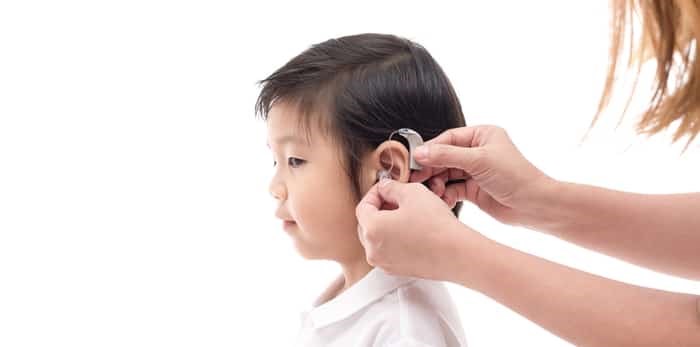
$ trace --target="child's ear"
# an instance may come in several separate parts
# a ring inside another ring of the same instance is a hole
[[[383,170],[391,170],[390,174],[392,179],[401,182],[408,182],[410,176],[409,153],[405,146],[401,142],[390,140],[384,142],[377,147],[371,156],[372,166],[376,174]]]

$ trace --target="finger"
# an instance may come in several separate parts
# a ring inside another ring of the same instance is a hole
[[[439,168],[424,166],[420,171],[416,171],[412,172],[410,177],[409,182],[423,182],[434,176],[439,174],[447,170],[446,168]]]
[[[357,226],[358,237],[360,242],[363,247],[363,248],[367,249],[370,246],[366,239],[365,234],[365,230],[359,222]]]
[[[429,154],[423,149],[429,147],[430,145],[439,144],[449,145],[463,147],[470,147],[477,127],[464,127],[460,128],[448,129],[436,137],[426,142],[423,146],[419,146],[413,154],[414,159],[418,162],[425,165],[429,165]],[[432,177],[444,171],[443,167],[432,167],[428,166],[419,171],[413,172],[409,180],[411,182],[423,182]]]
[[[392,180],[382,180],[378,185],[378,195],[383,202],[387,203],[392,204],[398,207],[404,199],[408,185],[409,184],[402,183]]]
[[[412,172],[409,182],[423,182],[443,172],[449,165],[442,165],[440,158],[435,158],[436,153],[433,151],[434,145],[442,145],[453,146],[463,148],[468,148],[472,146],[475,135],[480,126],[466,127],[451,129],[446,131],[434,138],[424,143],[424,145],[420,146],[414,151],[413,156],[416,161],[425,166],[419,171]],[[466,173],[462,174],[451,174],[450,179],[465,179]]]
[[[445,191],[445,197],[456,202],[461,201],[469,201],[474,204],[478,206],[480,201],[478,201],[480,188],[476,181],[470,179],[465,182],[453,184],[447,184]]]
[[[448,172],[446,171],[431,178],[428,182],[429,187],[432,192],[439,196],[443,196],[448,179]]]
[[[456,205],[457,207],[457,200],[452,199],[445,197],[445,199],[443,199],[449,208],[451,209],[455,208]]]
[[[378,184],[376,184],[370,188],[370,189],[360,201],[356,208],[356,216],[360,225],[367,221],[371,216],[375,215],[380,209],[383,203],[383,201],[379,193]]]
[[[456,202],[461,201],[468,200],[467,187],[466,183],[459,183],[455,184],[450,184],[446,186],[444,197],[449,201],[454,201]]]
[[[437,168],[425,167],[420,171],[415,171],[411,174],[409,182],[415,183],[416,182],[421,183],[429,180],[433,178],[441,175],[445,172],[448,172],[448,181],[457,180],[464,180],[472,177],[462,169],[454,168]]]
[[[465,147],[470,147],[473,142],[476,132],[479,127],[475,126],[468,127],[464,127],[449,129],[445,131],[436,137],[426,142],[426,144],[441,144]]]
[[[459,169],[463,171],[467,174],[473,175],[477,169],[477,163],[483,158],[484,152],[483,148],[468,148],[449,145],[436,144],[427,146],[428,148],[428,154],[424,159],[422,164],[432,167],[438,167],[455,169]]]
[[[444,196],[442,196],[441,199],[449,208],[453,208],[455,204],[454,202],[450,201],[450,199],[448,197]]]
[[[469,179],[472,177],[470,175],[463,170],[454,168],[452,168],[448,170],[448,181],[457,180],[464,180]]]
[[[390,211],[398,209],[398,205],[395,204],[390,202],[385,201],[382,206],[380,212],[383,211]]]

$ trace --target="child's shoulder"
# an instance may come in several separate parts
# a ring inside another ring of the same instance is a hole
[[[378,345],[387,346],[466,346],[462,325],[457,311],[446,287],[442,283],[428,280],[415,279],[398,288],[378,301],[368,309],[368,314],[377,314],[378,322],[377,339]]]
[[[309,312],[303,315],[301,336],[302,346],[370,346],[393,347],[405,346],[458,347],[466,346],[460,319],[445,285],[439,282],[390,275],[379,269],[373,269],[362,279],[335,297],[316,306]],[[337,288],[338,282],[330,288]]]

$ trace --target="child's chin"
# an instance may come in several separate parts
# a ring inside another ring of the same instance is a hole
[[[300,252],[301,257],[306,260],[319,260],[323,259],[323,258],[316,256],[303,253]]]
[[[301,257],[307,260],[322,260],[327,258],[311,252],[305,252],[298,249],[297,250]]]
[[[306,245],[302,244],[297,240],[294,240],[295,246],[298,253],[301,257],[307,260],[318,260],[325,259],[328,257],[325,257],[317,252],[315,252]]]

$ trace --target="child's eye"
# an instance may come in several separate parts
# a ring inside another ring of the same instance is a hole
[[[289,157],[291,158],[288,158],[288,165],[293,168],[294,168],[298,167],[302,165],[306,162],[305,160],[293,157]]]

